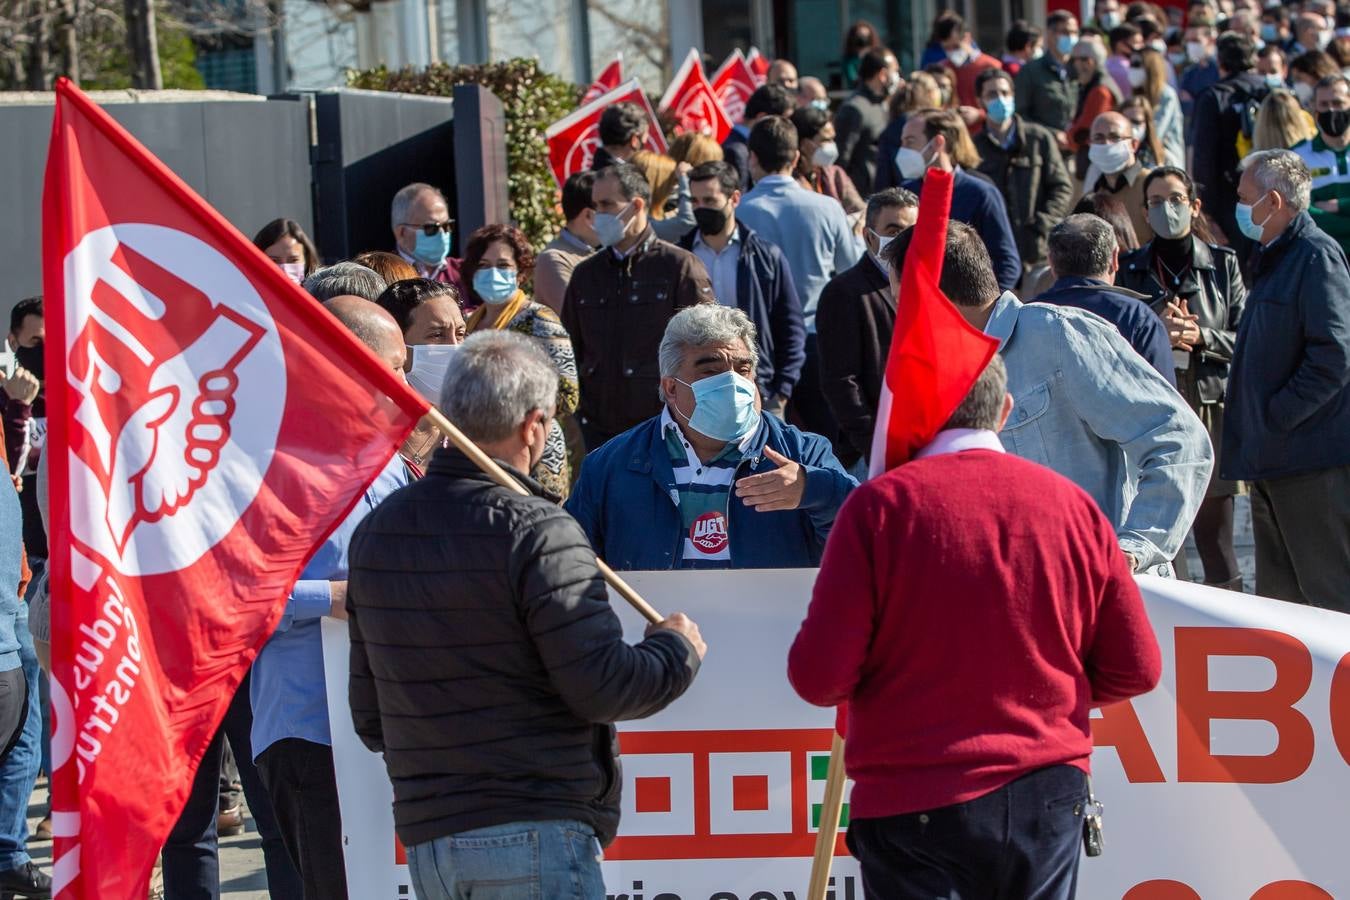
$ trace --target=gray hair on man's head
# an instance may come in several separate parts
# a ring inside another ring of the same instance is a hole
[[[471,334],[450,358],[441,395],[441,411],[475,443],[493,443],[507,439],[532,411],[539,410],[551,416],[556,412],[558,374],[547,356],[533,339],[512,332],[495,330]]]
[[[1292,150],[1275,149],[1255,152],[1247,156],[1240,165],[1240,171],[1252,170],[1254,179],[1263,192],[1273,191],[1279,194],[1291,208],[1297,212],[1307,211],[1311,201],[1311,173],[1305,162]]]
[[[872,194],[867,201],[865,215],[865,223],[867,227],[874,228],[877,218],[883,210],[893,208],[918,208],[918,198],[912,191],[899,187],[890,187]]]
[[[444,195],[440,190],[429,184],[417,182],[408,185],[402,188],[394,195],[391,205],[391,227],[395,229],[407,222],[408,211],[414,200],[424,191],[429,191],[435,194],[442,202],[446,202]]]
[[[694,348],[717,344],[731,344],[741,340],[754,358],[756,368],[758,363],[757,331],[753,322],[740,309],[716,304],[699,304],[684,309],[671,318],[666,327],[659,349],[659,368],[661,377],[674,377],[682,365],[685,353]]]
[[[996,352],[960,405],[945,425],[944,429],[964,428],[998,431],[1007,392],[1007,373],[1005,364],[1000,354]]]
[[[1048,236],[1049,264],[1057,277],[1077,276],[1094,278],[1109,274],[1112,254],[1118,246],[1114,230],[1104,219],[1089,213],[1079,213],[1068,217],[1053,228]]]
[[[343,261],[314,271],[303,281],[303,288],[321,303],[342,295],[356,296],[375,302],[388,286],[380,275],[368,267],[349,261]]]

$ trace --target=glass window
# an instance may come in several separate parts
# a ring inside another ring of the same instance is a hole
[[[672,60],[667,20],[667,0],[587,0],[592,72],[598,73],[613,60],[616,54],[622,53],[625,79],[640,78],[646,90],[661,93],[679,60]],[[681,54],[688,52],[685,47],[680,49]]]
[[[572,37],[572,18],[569,4],[551,0],[487,0],[489,58],[495,62],[526,55],[537,56],[542,69],[570,77],[573,71],[572,49],[575,43]]]
[[[710,77],[734,49],[748,50],[752,43],[750,0],[701,0],[705,57],[707,61],[708,76]]]

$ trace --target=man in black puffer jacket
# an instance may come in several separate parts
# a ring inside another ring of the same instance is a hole
[[[350,703],[357,733],[372,751],[383,753],[395,794],[395,822],[420,900],[459,896],[485,881],[512,886],[504,897],[603,898],[598,856],[618,828],[620,784],[614,722],[656,714],[692,683],[705,649],[696,626],[680,613],[651,628],[642,644],[627,646],[583,529],[539,485],[524,475],[543,453],[557,393],[557,372],[533,341],[507,331],[470,336],[449,364],[441,408],[478,446],[505,466],[531,492],[525,497],[498,486],[459,450],[438,450],[424,479],[396,492],[365,519],[351,541],[348,606],[351,640]]]

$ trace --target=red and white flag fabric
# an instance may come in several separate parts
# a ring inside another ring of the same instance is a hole
[[[770,61],[761,54],[758,48],[752,46],[746,55],[746,63],[753,75],[756,86],[761,86],[766,83],[767,76],[770,66]]]
[[[998,349],[998,341],[972,327],[939,288],[944,255],[953,182],[952,173],[930,168],[923,179],[917,219],[902,270],[896,317],[878,409],[870,457],[869,476],[874,477],[909,460],[934,438],[959,406]]]
[[[727,116],[734,123],[739,123],[743,120],[746,103],[757,87],[754,77],[741,50],[736,48],[714,74],[710,82],[714,93]]]
[[[720,144],[726,139],[732,129],[733,124],[719,102],[704,72],[697,49],[691,49],[658,105],[658,110],[671,112],[676,120],[675,129],[677,133],[690,132],[702,133],[711,137]]]
[[[585,106],[594,100],[619,87],[623,82],[622,69],[622,54],[617,54],[614,60],[605,67],[586,92],[581,101],[581,106]]]
[[[645,142],[646,149],[663,154],[667,152],[667,146],[656,115],[636,78],[587,103],[549,127],[545,133],[551,171],[560,189],[570,175],[590,168],[594,156],[600,145],[599,120],[605,109],[619,102],[632,102],[642,106],[648,118],[648,130]]]
[[[283,614],[285,600],[308,558],[358,501],[428,405],[192,190],[70,82],[59,80],[43,198],[43,271],[47,318],[52,646],[54,892],[59,900],[144,900],[156,855],[185,803],[198,764],[245,672]]]

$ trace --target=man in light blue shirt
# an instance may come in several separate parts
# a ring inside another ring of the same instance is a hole
[[[348,515],[313,555],[288,598],[282,619],[253,664],[250,693],[253,715],[252,746],[259,774],[269,792],[286,848],[302,878],[305,898],[340,898],[347,897],[339,809],[332,757],[320,625],[323,616],[346,619],[347,545],[358,524],[382,499],[412,480],[402,458],[395,454]],[[401,330],[391,315],[375,304],[354,296],[335,297],[324,306],[401,375],[406,351]]]
[[[804,429],[835,441],[838,429],[820,387],[815,318],[820,293],[833,276],[850,268],[862,258],[863,244],[850,227],[840,202],[802,187],[792,175],[799,156],[797,131],[789,120],[771,115],[757,122],[749,137],[749,164],[756,185],[737,206],[736,216],[762,239],[778,247],[786,257],[799,298],[807,332],[805,365],[791,400]]]
[[[1049,467],[1084,488],[1115,527],[1118,543],[1135,570],[1168,577],[1206,491],[1213,464],[1213,450],[1204,426],[1179,393],[1139,355],[1109,322],[1085,310],[1038,303],[1024,305],[1010,292],[1000,293],[988,251],[976,231],[967,224],[951,221],[939,286],[971,325],[999,339],[1015,407],[999,435],[1007,451]],[[908,232],[898,237],[883,255],[894,267],[902,263],[911,239]]]

